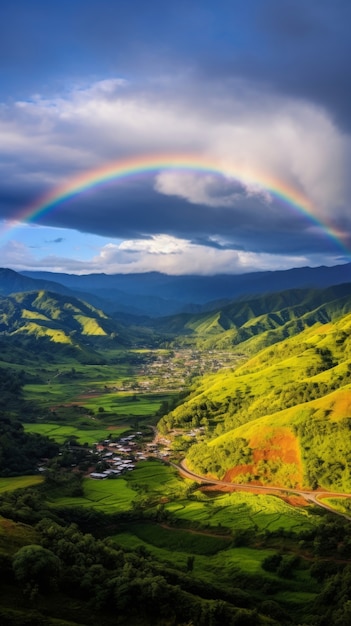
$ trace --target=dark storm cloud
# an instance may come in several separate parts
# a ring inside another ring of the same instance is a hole
[[[191,68],[210,81],[248,79],[259,81],[264,86],[312,100],[329,109],[339,122],[349,126],[351,83],[349,25],[351,21],[351,3],[347,0],[264,0],[186,1],[180,0],[176,3],[136,0],[124,3],[107,0],[82,0],[54,2],[43,0],[2,2],[0,26],[0,62],[3,94],[9,95],[8,85],[17,94],[29,89],[41,91],[44,84],[53,90],[67,80],[117,75],[149,80],[159,72],[186,71]]]
[[[351,4],[346,0],[307,2],[300,0],[281,2],[277,0],[269,0],[261,8],[260,20],[258,26],[269,42],[267,46],[267,56],[263,64],[264,75],[268,81],[271,80],[278,88],[314,101],[330,110],[336,120],[350,127],[350,109],[349,104],[351,93],[351,70],[349,61],[351,54],[351,40],[349,36],[349,26],[351,19]]]

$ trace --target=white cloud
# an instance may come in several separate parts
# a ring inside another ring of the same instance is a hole
[[[242,206],[246,204],[246,200],[255,198],[262,202],[270,204],[272,199],[268,191],[258,184],[248,183],[243,180],[212,174],[181,172],[175,170],[171,171],[165,171],[158,174],[155,181],[155,188],[159,193],[181,197],[194,204],[204,204],[212,208],[225,207],[232,208],[238,206]]]
[[[240,273],[260,270],[286,269],[293,266],[320,265],[320,259],[295,256],[282,256],[270,254],[248,252],[239,250],[221,249],[193,243],[187,240],[166,235],[157,235],[149,239],[127,240],[119,244],[107,244],[91,262],[101,267],[100,271],[104,271],[108,273],[158,271],[164,273],[176,275],[181,274],[196,274],[203,275],[223,273]]]
[[[108,274],[119,273],[159,271],[170,275],[189,274],[205,275],[223,273],[242,273],[260,270],[271,270],[310,265],[316,266],[321,264],[321,259],[317,256],[308,258],[299,256],[286,256],[222,249],[196,244],[184,239],[180,239],[166,235],[159,235],[149,239],[135,240],[127,240],[118,244],[114,243],[107,243],[92,257],[83,262],[77,259],[62,256],[52,255],[43,257],[37,256],[21,242],[11,241],[0,248],[0,252],[3,266],[19,271],[26,270],[39,270],[43,269],[54,272],[64,272],[82,274],[103,272]],[[338,259],[330,259],[330,264],[338,263]]]
[[[66,176],[72,163],[83,170],[113,156],[116,160],[130,154],[149,154],[182,152],[203,155],[224,166],[247,170],[254,177],[267,176],[295,184],[308,196],[324,206],[332,201],[339,205],[343,203],[346,180],[345,160],[348,166],[350,142],[333,124],[325,112],[303,102],[266,95],[260,107],[261,95],[250,86],[240,89],[239,95],[231,95],[231,111],[227,109],[223,119],[221,113],[224,105],[207,95],[208,101],[199,103],[201,94],[189,99],[186,84],[180,85],[177,97],[161,88],[153,93],[132,86],[121,79],[111,79],[96,82],[84,88],[76,86],[64,96],[52,97],[36,96],[30,102],[22,101],[0,109],[0,144],[2,153],[29,157],[46,171],[47,163],[44,159],[48,157],[54,166],[60,164]]]

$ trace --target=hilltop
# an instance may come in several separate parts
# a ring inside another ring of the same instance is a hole
[[[321,289],[294,289],[237,300],[227,304],[212,305],[210,310],[195,314],[185,313],[164,318],[149,323],[162,332],[175,334],[179,345],[196,345],[205,348],[224,348],[240,346],[251,353],[282,338],[296,334],[306,327],[318,322],[326,322],[343,313],[351,312],[351,282]]]

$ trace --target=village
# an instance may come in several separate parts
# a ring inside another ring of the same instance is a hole
[[[148,392],[157,390],[161,392],[174,390],[181,391],[189,386],[193,379],[206,373],[213,373],[219,370],[235,366],[241,356],[230,351],[212,350],[208,351],[182,348],[178,350],[152,351],[146,354],[136,373],[137,375],[134,379],[124,380],[120,385],[106,388],[106,391],[114,392],[118,391],[123,392],[140,390]]]
[[[98,454],[99,460],[96,465],[96,469],[88,474],[91,479],[100,480],[116,478],[128,472],[133,470],[138,462],[152,458],[158,458],[166,461],[170,460],[172,453],[172,437],[179,435],[185,435],[192,438],[194,442],[199,435],[203,433],[203,427],[191,429],[188,433],[179,430],[172,432],[169,437],[162,436],[155,431],[153,442],[144,443],[141,431],[121,437],[118,441],[112,441],[108,439],[95,445],[93,452]]]

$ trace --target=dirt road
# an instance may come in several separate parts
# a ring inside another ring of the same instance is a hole
[[[341,497],[351,499],[351,494],[347,494],[338,492],[318,491],[302,490],[298,489],[277,487],[272,485],[268,486],[243,484],[228,482],[217,479],[204,477],[189,470],[186,466],[185,460],[179,465],[171,462],[170,464],[178,470],[184,476],[202,484],[207,484],[218,485],[234,491],[239,490],[241,491],[271,493],[286,497],[292,495],[297,495],[303,498],[308,502],[312,503],[346,519],[351,521],[351,517],[334,509],[327,504],[322,502],[322,498]]]

